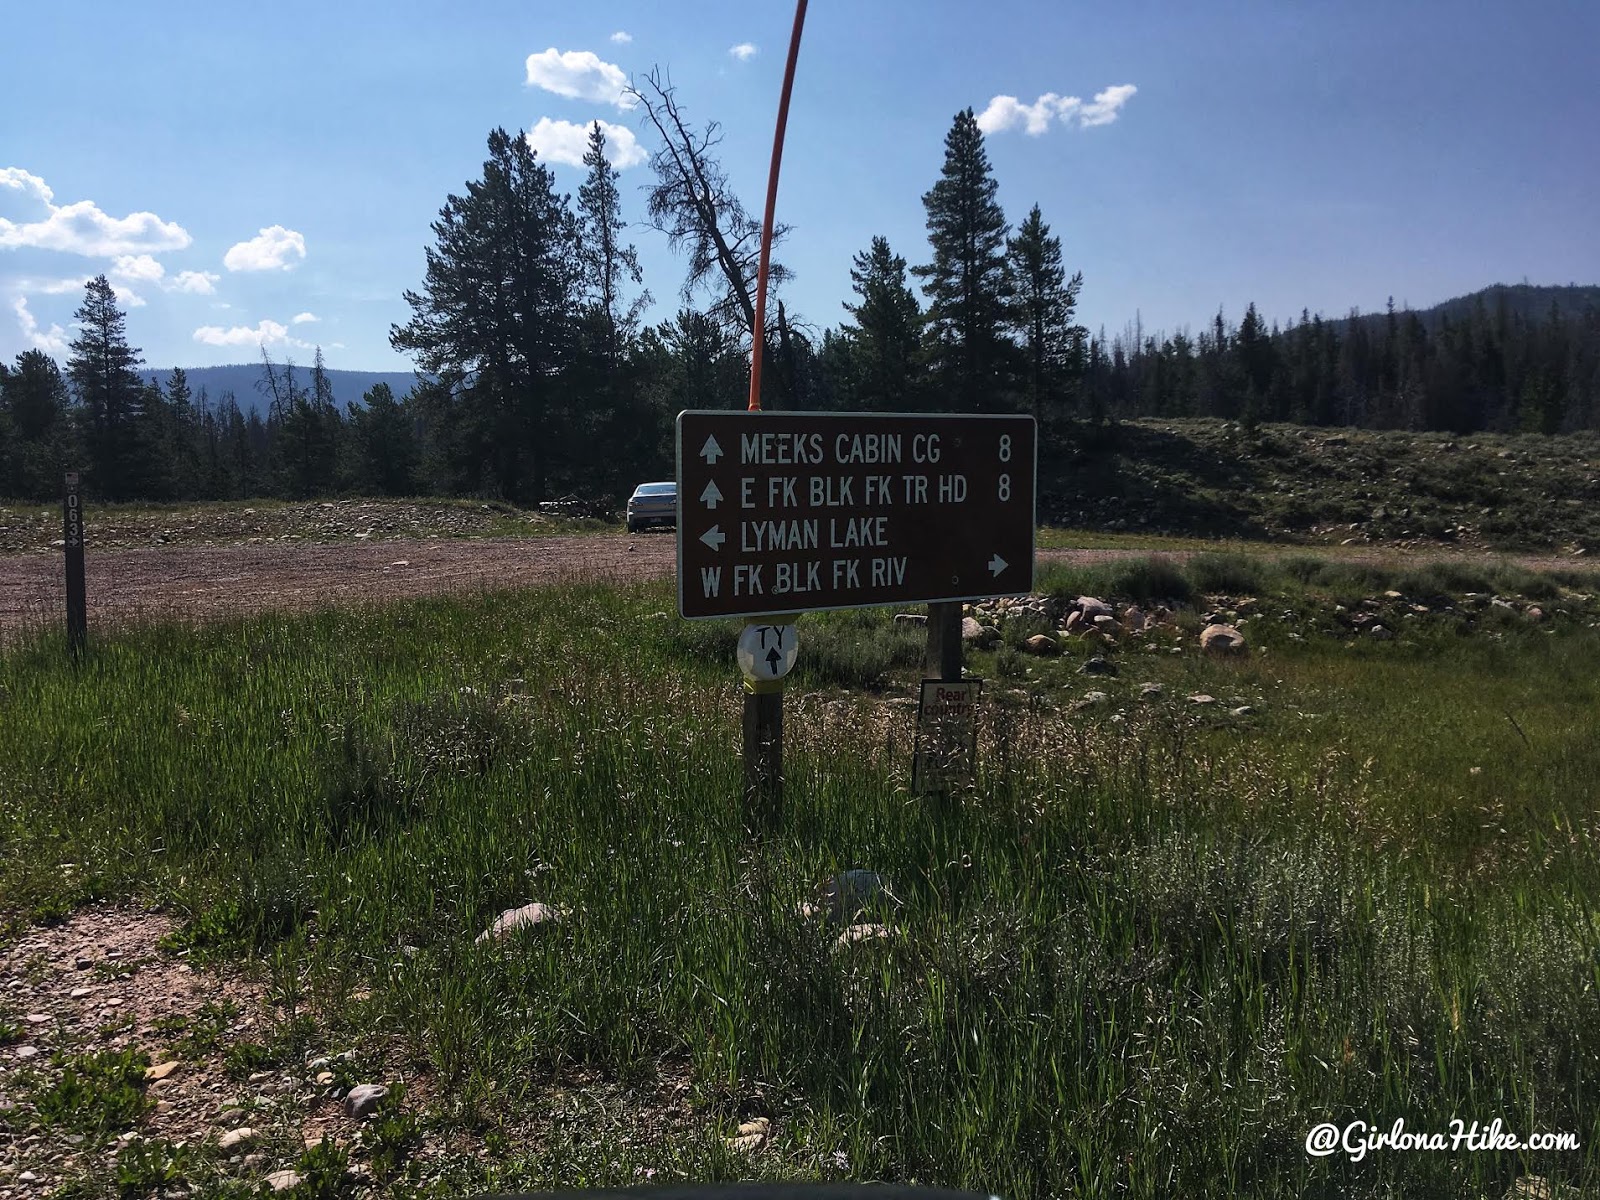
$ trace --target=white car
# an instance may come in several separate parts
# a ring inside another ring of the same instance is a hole
[[[677,526],[677,497],[675,481],[642,483],[635,490],[627,503],[626,524],[627,531],[632,533],[653,525]]]

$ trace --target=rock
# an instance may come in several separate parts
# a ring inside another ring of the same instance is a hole
[[[818,906],[829,922],[838,925],[851,925],[863,914],[887,915],[897,909],[901,903],[894,893],[890,881],[877,873],[867,870],[855,869],[843,872],[823,882],[817,889]]]
[[[176,1060],[153,1065],[145,1070],[145,1077],[147,1081],[154,1082],[165,1080],[175,1072],[180,1064]]]
[[[1147,682],[1140,685],[1140,699],[1151,700],[1161,697],[1164,693],[1163,685],[1156,682]]]
[[[1121,624],[1130,633],[1143,631],[1150,622],[1150,618],[1138,606],[1130,606],[1122,613]]]
[[[25,1021],[30,1024],[35,1025],[42,1025],[49,1024],[53,1018],[47,1014],[35,1013],[25,1014]]]
[[[1080,674],[1115,677],[1118,673],[1118,669],[1113,663],[1101,656],[1096,655],[1085,662],[1079,669]]]
[[[37,1047],[30,1045],[20,1045],[13,1052],[15,1057],[19,1059],[26,1060],[38,1057],[39,1051]]]
[[[1068,615],[1062,627],[1063,632],[1071,633],[1083,626],[1084,622],[1081,611],[1073,610]]]
[[[741,1124],[738,1129],[738,1136],[749,1136],[753,1134],[763,1137],[770,1136],[770,1120],[765,1117],[757,1117],[750,1121]]]
[[[31,1170],[25,1170],[17,1176],[18,1182],[29,1183],[33,1183],[38,1182],[39,1176]]]
[[[1380,640],[1391,640],[1396,636],[1393,632],[1380,624],[1376,624],[1371,626],[1368,632],[1374,638]]]
[[[928,623],[926,614],[900,613],[894,616],[895,623],[913,626],[924,626]]]
[[[1490,603],[1494,607],[1514,611],[1514,606],[1510,602],[1496,596]]]
[[[1202,650],[1209,653],[1223,655],[1231,655],[1242,654],[1246,648],[1245,638],[1234,626],[1223,624],[1213,624],[1208,626],[1200,633],[1200,642]]]
[[[362,1084],[352,1089],[344,1101],[344,1109],[347,1116],[354,1120],[361,1120],[375,1113],[381,1101],[390,1093],[386,1086],[377,1084]]]
[[[835,950],[843,949],[851,945],[871,941],[889,940],[896,936],[896,931],[886,925],[875,923],[861,923],[852,925],[842,931],[835,943]]]
[[[389,567],[407,567],[410,565],[409,560],[403,559],[401,560],[397,560],[391,563]]]
[[[1254,707],[1247,705],[1243,705],[1230,710],[1230,716],[1238,718],[1253,716],[1257,711]]]
[[[1122,631],[1114,617],[1102,615],[1094,618],[1094,627],[1102,633],[1114,636]]]
[[[327,1086],[332,1085],[335,1081],[336,1077],[333,1072],[325,1070],[318,1073],[315,1078],[316,1084],[320,1086]]]
[[[1079,596],[1076,601],[1076,607],[1081,613],[1084,620],[1092,622],[1096,617],[1103,616],[1111,617],[1115,615],[1110,605],[1097,598],[1088,596]]]
[[[1507,1195],[1506,1200],[1555,1200],[1556,1195],[1547,1178],[1529,1175],[1516,1179]]]
[[[1108,702],[1110,698],[1109,694],[1103,691],[1096,690],[1086,693],[1082,698],[1081,703],[1086,706],[1092,706],[1102,704]]]
[[[1217,702],[1215,697],[1208,694],[1192,694],[1187,699],[1192,703],[1198,705],[1212,705]]]
[[[757,1133],[738,1136],[727,1140],[727,1144],[731,1150],[747,1153],[758,1149],[765,1140],[765,1135]]]
[[[1385,598],[1392,600],[1398,600],[1403,598],[1403,594],[1401,592],[1394,590],[1386,590],[1383,594]]]
[[[219,1139],[217,1145],[220,1150],[227,1151],[247,1148],[259,1136],[255,1129],[248,1127],[242,1127],[224,1133]]]
[[[1525,615],[1529,620],[1536,622],[1543,620],[1545,615],[1542,609],[1536,606],[1531,606],[1526,610]]]
[[[81,999],[93,994],[97,990],[92,987],[79,987],[71,990],[70,995],[71,999]]]
[[[980,641],[983,636],[983,627],[977,619],[969,616],[962,619],[962,641]]]
[[[543,903],[533,902],[520,907],[504,910],[496,919],[492,925],[475,939],[475,943],[481,944],[492,939],[500,941],[519,930],[557,923],[565,916],[565,912]]]
[[[1046,634],[1041,633],[1029,637],[1024,644],[1024,649],[1031,654],[1040,655],[1051,655],[1059,653],[1060,647],[1056,639]]]
[[[266,1178],[265,1183],[275,1192],[281,1192],[290,1190],[298,1186],[302,1178],[296,1170],[287,1169],[270,1173]]]

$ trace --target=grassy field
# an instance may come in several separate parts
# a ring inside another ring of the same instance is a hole
[[[477,1190],[723,1178],[911,1180],[1030,1196],[1501,1197],[1523,1175],[1600,1188],[1600,895],[1595,787],[1600,777],[1600,633],[1588,578],[1536,576],[1507,567],[1402,569],[1220,556],[1043,574],[1044,593],[1180,601],[1177,630],[1106,650],[1116,677],[1080,675],[1089,646],[1044,659],[1022,653],[1028,620],[1009,621],[995,650],[969,654],[968,671],[988,680],[976,785],[943,803],[910,795],[910,696],[923,636],[882,610],[807,616],[787,708],[787,806],[781,831],[757,852],[740,833],[735,624],[679,621],[667,585],[566,588],[187,629],[136,628],[98,642],[76,670],[53,635],[0,657],[0,891],[12,938],[92,902],[136,897],[180,919],[166,952],[264,985],[272,1020],[215,1048],[247,1064],[294,1064],[343,1044],[415,1082],[389,1139],[344,1148],[268,1145],[266,1168],[301,1164],[305,1196],[360,1161],[380,1195],[462,1196]],[[1362,1161],[1306,1155],[1306,1133],[1324,1120],[1432,1132],[1500,1117],[1514,1133],[1576,1132],[1578,1152],[1373,1152]],[[113,1138],[139,1114],[140,1070],[101,1056],[76,1063],[78,1091],[103,1097],[66,1196],[117,1196]],[[896,937],[836,948],[836,933],[795,912],[817,881],[850,867],[884,872],[901,900]],[[63,1128],[63,1061],[12,1073],[0,1138]],[[193,1196],[250,1194],[218,1155],[191,1149],[162,1160]],[[565,907],[567,917],[502,949],[473,942],[500,910],[534,900]],[[1220,607],[1249,607],[1247,658],[1202,657],[1194,633]],[[1351,636],[1334,607],[1420,602],[1393,642]],[[651,1097],[676,1080],[687,1084],[695,1122],[669,1131],[650,1118]],[[771,1119],[771,1141],[747,1156],[725,1140],[754,1113]],[[578,1078],[596,1102],[579,1123],[550,1117]],[[420,1155],[410,1128],[437,1135],[445,1150]],[[0,994],[0,1043],[21,1033]]]

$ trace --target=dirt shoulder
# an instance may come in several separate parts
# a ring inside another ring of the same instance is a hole
[[[675,570],[675,542],[670,532],[635,535],[603,533],[544,537],[407,539],[329,544],[287,543],[235,546],[177,546],[92,551],[85,556],[91,626],[145,619],[214,620],[264,611],[302,611],[491,589],[532,587],[573,580],[631,581],[670,578]],[[64,567],[59,552],[0,556],[0,632],[59,624],[63,613]],[[1088,564],[1151,556],[1148,549],[1039,550],[1038,563]],[[1377,561],[1483,557],[1457,553],[1373,551],[1339,553],[1341,558]],[[1568,558],[1528,557],[1517,560],[1534,569],[1571,569],[1584,563]],[[1175,560],[1189,558],[1193,551],[1162,552]]]

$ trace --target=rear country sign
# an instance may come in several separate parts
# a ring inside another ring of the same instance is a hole
[[[677,420],[678,576],[680,614],[687,618],[755,616],[846,608],[963,600],[1026,594],[1033,585],[1036,476],[1036,427],[1032,417],[926,414],[759,413],[719,410],[681,412]]]

